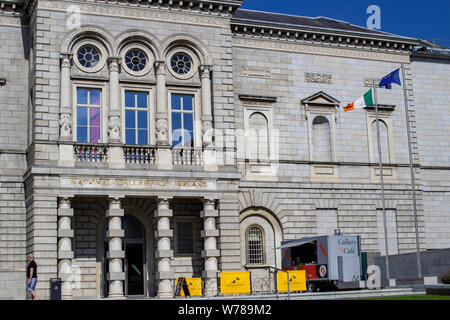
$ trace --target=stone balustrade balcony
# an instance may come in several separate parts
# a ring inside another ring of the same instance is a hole
[[[113,144],[79,143],[68,143],[64,145],[70,148],[64,149],[60,148],[60,165],[65,166],[71,166],[82,163],[86,164],[91,163],[103,163],[109,167],[120,168],[129,165],[155,165],[159,168],[166,169],[170,169],[174,166],[205,166],[205,150],[200,148],[161,146],[163,147],[151,146]],[[71,148],[73,150],[72,159],[68,154]],[[212,152],[210,148],[208,152]]]

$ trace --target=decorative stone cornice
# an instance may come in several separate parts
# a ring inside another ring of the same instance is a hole
[[[245,105],[252,106],[263,106],[270,107],[275,103],[277,102],[278,98],[273,96],[259,96],[253,95],[241,94],[240,93],[239,98]]]
[[[377,60],[394,62],[399,63],[410,63],[409,54],[408,52],[390,52],[383,50],[379,50],[359,48],[352,48],[344,46],[332,46],[324,44],[310,43],[299,41],[282,41],[275,39],[240,36],[233,36],[233,47],[242,47],[256,49],[262,49],[278,51],[292,52],[308,54],[319,55],[333,56],[351,58],[355,58],[367,60]]]
[[[221,0],[177,0],[125,0],[121,1],[113,0],[60,0],[56,1],[52,0],[23,0],[28,2],[27,8],[29,12],[36,4],[41,9],[57,11],[66,11],[71,5],[78,5],[82,14],[89,14],[115,17],[126,17],[143,20],[151,20],[198,25],[218,26],[222,27],[229,26],[229,21],[231,16],[243,1]]]
[[[235,20],[231,20],[231,31],[235,37],[243,38],[273,40],[280,40],[303,44],[312,44],[331,47],[342,48],[354,48],[373,51],[396,53],[410,53],[419,42],[415,39],[379,34],[359,33],[336,30],[316,29],[309,28],[267,25],[257,23]]]

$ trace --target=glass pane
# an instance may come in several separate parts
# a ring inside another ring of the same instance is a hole
[[[95,143],[101,142],[100,141],[100,127],[91,127],[90,130],[90,142]]]
[[[135,107],[135,94],[132,92],[126,91],[125,94],[125,106],[128,107]]]
[[[77,126],[77,142],[87,142],[87,127],[83,126]]]
[[[100,90],[94,89],[92,90],[90,90],[90,104],[93,105],[100,105]]]
[[[138,130],[138,144],[143,145],[148,145],[148,131],[146,130]]]
[[[149,128],[148,127],[148,124],[147,111],[138,111],[138,128],[145,129]]]
[[[182,139],[181,114],[179,113],[172,113],[172,145],[175,146],[181,146],[182,144]]]
[[[136,127],[135,120],[135,111],[131,110],[126,110],[125,113],[125,124],[126,128],[134,128]]]
[[[181,96],[179,95],[172,94],[171,99],[171,108],[174,110],[181,110]]]
[[[194,140],[193,133],[193,114],[189,113],[185,113],[184,115],[183,113],[183,120],[184,128],[183,132],[184,136],[184,146],[193,146],[193,138]]]
[[[137,106],[140,108],[147,108],[148,99],[148,95],[145,93],[137,93]]]
[[[183,110],[192,110],[193,108],[193,96],[183,96]]]
[[[87,108],[79,107],[77,109],[77,125],[87,126],[87,118],[88,120],[87,111],[88,110]]]
[[[77,104],[87,104],[87,96],[88,91],[87,89],[77,88]]]
[[[95,126],[100,127],[100,109],[98,108],[90,108],[90,124],[91,126]]]
[[[126,129],[126,144],[136,144],[135,131],[134,129]]]

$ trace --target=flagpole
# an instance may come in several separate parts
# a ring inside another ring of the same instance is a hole
[[[373,80],[373,89],[374,99],[376,114],[377,138],[378,146],[379,164],[380,174],[381,189],[382,197],[383,222],[384,226],[385,244],[386,271],[388,284],[389,284],[390,280],[389,256],[388,244],[387,227],[386,215],[385,196],[384,185],[383,166],[382,155],[381,151],[379,118],[378,107],[376,88],[375,84],[375,80]]]
[[[407,93],[406,80],[404,64],[401,65],[403,81],[404,96],[405,110],[406,116],[407,132],[409,153],[409,157],[411,177],[412,192],[413,202],[413,207],[415,228],[416,244],[417,267],[418,273],[418,278],[422,278],[420,251],[419,234],[418,229],[417,210],[416,203],[415,182],[415,178],[414,173],[412,151],[410,126],[409,111]]]

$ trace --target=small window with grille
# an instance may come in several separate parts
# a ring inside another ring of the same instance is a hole
[[[248,264],[256,265],[264,263],[263,254],[263,233],[260,227],[256,226],[250,226],[247,232],[247,260]]]
[[[193,224],[190,222],[178,222],[177,225],[177,254],[182,255],[194,254],[193,237]]]

